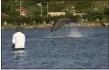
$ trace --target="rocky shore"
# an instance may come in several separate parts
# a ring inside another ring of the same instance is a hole
[[[74,26],[81,27],[102,27],[109,26],[109,23],[101,23],[103,24],[99,23],[80,23],[82,24],[77,24]],[[22,26],[27,29],[38,28],[51,28],[52,26],[52,24],[38,24],[34,25],[28,25]],[[15,29],[17,27],[14,25],[4,25],[6,26],[2,26],[1,28],[6,29]]]
[[[88,23],[90,24],[78,24],[75,26],[80,27],[104,27],[102,26],[106,27],[104,26],[109,26],[109,24],[107,23],[99,24],[101,23],[95,23],[97,24],[93,23]],[[51,28],[52,26],[52,24],[39,24],[37,25],[27,26],[24,28]]]

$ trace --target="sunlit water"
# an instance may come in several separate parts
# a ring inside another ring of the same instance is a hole
[[[21,69],[28,68],[32,69],[37,68],[58,68],[95,68],[108,68],[108,28],[106,27],[101,27],[95,28],[90,27],[92,28],[78,28],[78,30],[82,35],[84,37],[77,37],[53,38],[44,38],[50,35],[50,29],[28,29],[24,31],[24,32],[26,36],[26,46],[25,50],[19,51],[12,51],[11,46],[12,45],[11,42],[12,34],[16,31],[14,30],[2,30],[2,47],[1,45],[2,53],[2,68],[14,69],[18,68]]]

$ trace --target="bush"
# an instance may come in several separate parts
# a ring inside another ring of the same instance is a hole
[[[9,16],[11,17],[6,17],[2,18],[2,22],[7,21],[8,23],[20,25],[22,23],[27,22],[27,18],[23,16],[15,16],[13,17]]]
[[[13,18],[11,17],[4,17],[3,19],[2,17],[2,22],[3,22],[7,21],[8,23],[13,22]]]
[[[62,15],[58,16],[53,16],[51,20],[55,22],[56,22],[62,18],[65,18],[65,15]]]
[[[95,12],[91,12],[89,13],[84,17],[89,19],[88,20],[88,21],[93,22],[98,22],[95,20],[99,19],[99,22],[105,22],[104,19],[106,20],[106,15],[103,13]]]
[[[17,16],[13,17],[13,22],[17,24],[17,25],[21,25],[23,23],[27,22],[27,18],[23,16]]]
[[[38,24],[44,23],[43,22],[43,17],[37,16],[36,16],[32,18],[32,21],[34,21]]]
[[[66,16],[66,18],[74,19],[74,20],[78,21],[82,18],[78,15],[74,16],[75,15],[69,14],[64,15]]]
[[[50,23],[52,20],[51,19],[52,17],[50,15],[44,18],[44,19],[46,23]]]

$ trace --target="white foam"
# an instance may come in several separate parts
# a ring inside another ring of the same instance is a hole
[[[50,34],[49,36],[45,37],[46,38],[60,38],[73,37],[83,37],[83,35],[75,28],[63,28],[61,29],[60,29]]]

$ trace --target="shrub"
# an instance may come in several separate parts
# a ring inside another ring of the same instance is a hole
[[[39,24],[43,23],[43,17],[37,16],[36,16],[32,18],[32,21],[34,21],[38,24],[41,23]]]
[[[11,17],[4,17],[3,19],[2,17],[2,22],[3,22],[7,21],[8,23],[13,22],[13,18]]]
[[[17,16],[13,17],[13,22],[17,24],[17,25],[21,25],[23,23],[27,22],[27,18],[23,16]]]

